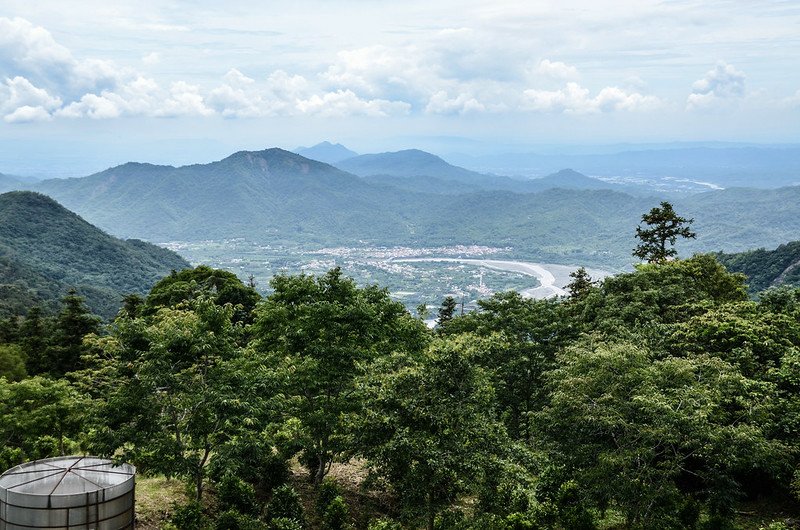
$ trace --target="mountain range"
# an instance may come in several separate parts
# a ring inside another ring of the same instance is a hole
[[[217,162],[178,167],[129,163],[83,178],[42,181],[30,187],[51,196],[104,230],[121,237],[134,237],[158,242],[240,238],[275,245],[395,245],[424,246],[470,244],[512,247],[520,257],[622,267],[631,264],[630,250],[635,246],[634,231],[643,213],[664,199],[664,195],[635,193],[566,169],[541,179],[524,180],[479,173],[449,164],[437,156],[417,150],[352,157],[337,163],[337,167],[277,148],[254,152],[242,151]],[[732,252],[779,244],[794,239],[800,227],[800,187],[766,190],[736,188],[676,196],[672,199],[679,214],[694,218],[698,239],[681,245],[681,252],[726,250]]]
[[[120,240],[101,231],[45,195],[32,192],[17,191],[0,194],[0,317],[23,313],[30,307],[39,304],[52,311],[58,307],[59,300],[72,288],[85,298],[91,310],[105,317],[113,316],[120,307],[123,295],[131,293],[145,294],[157,280],[175,270],[186,268],[190,264],[172,251],[138,240]]]
[[[609,189],[637,194],[641,194],[647,190],[637,186],[612,183],[589,177],[570,169],[563,169],[545,177],[525,179],[481,173],[452,165],[435,155],[419,150],[406,150],[402,151],[357,156],[334,164],[338,168],[360,176],[372,183],[386,185],[408,191],[450,195],[493,190],[520,193],[536,193],[553,188],[574,189]]]
[[[609,152],[540,153],[532,152],[523,152],[483,155],[453,153],[447,157],[454,163],[480,171],[514,175],[535,176],[548,174],[566,166],[581,172],[600,176],[619,177],[629,180],[652,179],[669,179],[674,183],[695,184],[694,188],[709,184],[721,187],[739,186],[765,188],[773,188],[800,184],[800,145],[776,145],[772,146],[750,145],[723,145],[707,145],[639,146],[635,150],[630,146],[617,146]]]

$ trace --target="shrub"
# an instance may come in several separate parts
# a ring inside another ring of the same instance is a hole
[[[270,492],[274,488],[287,482],[289,475],[289,467],[286,458],[282,455],[275,452],[270,441],[261,437],[249,436],[235,438],[220,447],[216,455],[209,465],[209,476],[216,481],[220,481],[226,473],[230,473],[266,492]]]
[[[275,489],[271,498],[266,508],[266,519],[269,521],[282,518],[291,519],[297,521],[302,527],[305,519],[301,502],[298,494],[290,485],[284,485]]]
[[[267,530],[268,526],[252,516],[240,513],[235,510],[228,510],[219,515],[215,523],[215,530]]]
[[[234,510],[243,514],[256,514],[258,511],[254,487],[230,473],[226,473],[216,487],[217,498],[221,510]]]
[[[323,530],[347,530],[353,528],[349,521],[349,510],[347,504],[342,496],[336,496],[331,500],[326,509],[323,516],[322,527]]]
[[[333,500],[341,494],[340,488],[332,478],[325,478],[318,488],[316,503],[317,514],[324,515],[328,507]]]
[[[289,518],[282,517],[278,517],[270,521],[267,527],[270,530],[303,530],[303,525],[296,520]]]
[[[398,522],[392,519],[388,518],[381,518],[369,521],[368,530],[403,530],[402,525]]]
[[[170,520],[179,530],[204,530],[207,525],[207,520],[203,512],[202,505],[194,500],[188,504],[180,506],[176,505]]]

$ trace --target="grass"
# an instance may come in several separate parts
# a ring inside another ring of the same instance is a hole
[[[363,461],[355,459],[345,463],[333,463],[328,478],[336,482],[349,508],[351,519],[359,528],[365,528],[371,519],[395,514],[396,508],[392,503],[388,494],[372,490],[368,490],[364,487],[367,476],[367,470]],[[316,494],[315,489],[308,477],[308,472],[295,459],[292,463],[289,483],[300,495],[310,528],[321,528],[321,514],[315,513]]]
[[[172,513],[172,509],[175,504],[181,505],[189,502],[186,485],[183,481],[174,479],[167,479],[163,476],[151,477],[136,476],[136,527],[140,530],[158,530],[168,520]]]

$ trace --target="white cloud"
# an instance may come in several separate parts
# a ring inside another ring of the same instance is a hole
[[[118,104],[107,96],[92,94],[85,94],[79,101],[71,103],[58,111],[56,115],[60,117],[74,118],[87,117],[93,119],[104,119],[117,118],[122,114],[122,110]]]
[[[692,86],[692,92],[687,99],[687,108],[696,109],[708,107],[716,104],[722,100],[741,98],[745,96],[745,74],[731,65],[721,61],[716,64],[714,68],[708,71],[703,78],[696,81]]]
[[[227,82],[228,84],[238,86],[245,86],[254,84],[255,80],[245,75],[237,69],[233,68],[228,71],[223,77],[223,80]]]
[[[210,91],[206,100],[208,106],[225,117],[230,118],[249,118],[280,115],[288,115],[296,112],[296,105],[298,101],[311,97],[307,80],[302,76],[289,74],[281,70],[274,71],[264,82],[259,82],[232,68],[223,78],[224,83]]]
[[[798,89],[794,95],[783,99],[782,102],[782,106],[789,107],[800,107],[800,89]]]
[[[601,112],[620,111],[643,111],[652,110],[660,106],[661,102],[657,97],[649,95],[644,95],[634,92],[627,92],[617,87],[604,87],[592,101]]]
[[[68,49],[56,42],[49,31],[22,18],[0,18],[0,74],[9,77],[23,75],[39,86],[43,86],[67,99],[76,98],[87,92],[97,92],[115,87],[124,79],[132,75],[132,71],[105,60],[91,59],[80,61],[76,60]]]
[[[451,98],[447,92],[440,91],[432,95],[425,108],[425,112],[433,114],[464,114],[472,112],[483,112],[487,110],[485,105],[480,102],[470,94],[463,93]]]
[[[258,98],[254,100],[241,89],[234,88],[230,85],[226,84],[212,90],[206,99],[207,104],[213,109],[221,114],[225,117],[256,117],[261,115]]]
[[[269,92],[275,99],[287,101],[293,101],[302,97],[309,89],[309,83],[305,77],[298,75],[291,75],[282,70],[276,70],[267,78],[267,88]]]
[[[576,80],[579,76],[577,68],[558,61],[552,62],[548,59],[544,59],[539,62],[535,70],[535,73],[552,78],[560,80]]]
[[[570,82],[562,89],[552,91],[529,89],[524,91],[521,106],[524,110],[539,112],[582,114],[617,111],[641,111],[654,109],[662,103],[656,96],[644,95],[634,92],[628,92],[617,87],[605,87],[596,96],[592,97],[589,90],[574,82]]]
[[[204,99],[200,92],[200,87],[195,85],[191,85],[183,81],[172,83],[170,90],[170,96],[153,115],[161,117],[198,116],[208,116],[214,113],[212,109],[206,106]]]
[[[318,115],[326,117],[342,117],[352,115],[363,115],[377,117],[383,117],[395,114],[407,114],[411,107],[408,103],[400,101],[391,101],[380,99],[365,100],[360,98],[353,92],[349,90],[341,90],[334,92],[329,92],[322,95],[313,95],[307,99],[298,101],[296,107],[301,113]]]
[[[58,97],[50,95],[45,89],[34,86],[29,80],[21,76],[17,76],[12,79],[6,79],[4,84],[0,86],[0,112],[5,113],[12,112],[22,106],[35,107],[41,107],[47,111],[51,111],[61,106],[61,101]]]
[[[366,96],[393,99],[407,99],[412,95],[416,97],[430,92],[440,81],[433,65],[427,64],[417,48],[413,46],[406,46],[399,48],[391,48],[384,46],[371,46],[363,48],[341,51],[337,55],[336,61],[320,74],[320,78],[334,88],[353,91]]]
[[[11,113],[4,116],[4,121],[8,123],[22,123],[42,121],[48,121],[52,119],[52,115],[44,108],[40,106],[29,106],[25,105],[18,108]]]
[[[142,63],[148,66],[158,64],[161,60],[160,54],[157,52],[152,52],[142,57]]]
[[[0,73],[9,76],[20,72],[30,75],[45,77],[56,77],[64,80],[70,77],[70,72],[76,67],[76,62],[69,50],[55,41],[50,33],[45,29],[34,25],[22,18],[0,18]]]

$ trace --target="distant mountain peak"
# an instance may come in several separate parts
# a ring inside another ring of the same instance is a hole
[[[335,165],[339,168],[361,176],[380,175],[409,176],[428,176],[450,178],[479,175],[480,174],[450,164],[437,155],[417,149],[408,149],[399,151],[363,155],[345,160]]]
[[[232,163],[242,162],[251,166],[260,166],[262,171],[269,171],[269,168],[274,168],[280,166],[287,168],[296,168],[305,173],[308,169],[341,171],[325,162],[310,158],[303,155],[275,147],[257,151],[239,151],[217,162],[211,163],[214,165],[224,165]]]
[[[346,159],[358,156],[358,154],[339,143],[332,143],[328,141],[323,141],[311,147],[298,147],[294,152],[309,159],[332,164],[339,162]]]
[[[576,176],[585,177],[587,176],[577,171],[570,168],[566,168],[558,171],[552,175],[550,176]]]

